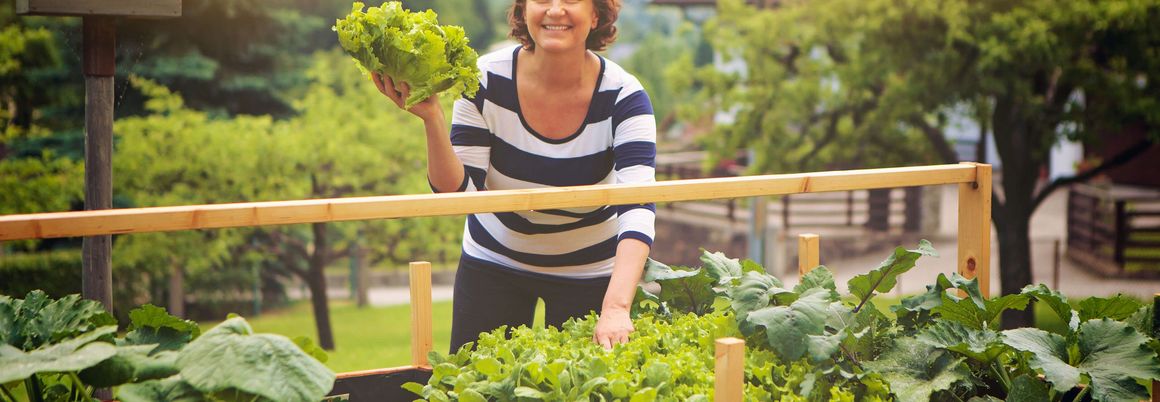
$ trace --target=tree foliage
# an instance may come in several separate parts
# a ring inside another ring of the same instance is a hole
[[[759,149],[755,168],[764,171],[809,170],[833,167],[863,167],[957,161],[943,133],[951,114],[964,109],[994,135],[1003,170],[993,203],[993,219],[999,234],[1003,293],[1016,293],[1030,281],[1028,226],[1032,212],[1053,190],[1128,160],[1151,146],[1160,135],[1160,55],[1153,50],[1160,39],[1160,1],[992,1],[852,0],[782,1],[777,8],[757,10],[738,1],[726,0],[708,31],[719,53],[744,61],[744,73],[731,75],[714,70],[701,74],[710,97],[721,109],[735,111],[735,121],[721,127],[705,142],[720,154],[730,155],[739,147]],[[1149,138],[1086,174],[1058,180],[1037,190],[1036,179],[1052,145],[1063,138],[1093,141],[1101,136],[1122,134],[1127,129],[1144,130]],[[1026,324],[1028,313],[1015,320],[1009,324]]]

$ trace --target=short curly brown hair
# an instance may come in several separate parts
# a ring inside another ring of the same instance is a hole
[[[597,13],[598,25],[589,34],[586,41],[586,48],[595,51],[602,51],[617,38],[617,29],[615,25],[621,5],[621,0],[592,0]],[[511,29],[509,36],[518,41],[528,50],[535,50],[535,44],[530,35],[524,15],[527,0],[515,0],[508,13],[508,22]]]

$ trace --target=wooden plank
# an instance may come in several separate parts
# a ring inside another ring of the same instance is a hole
[[[631,185],[623,184],[457,193],[366,197],[142,208],[81,212],[65,212],[0,216],[0,240],[65,237],[235,227],[411,217],[455,215],[474,213],[516,211],[732,198],[812,192],[825,192],[975,182],[977,168],[972,165],[960,164],[778,175],[770,175],[666,181]]]
[[[991,197],[992,193],[991,164],[963,163],[977,168],[976,179],[973,183],[959,183],[958,257],[957,263],[959,274],[968,279],[978,278],[980,290],[984,297],[990,297],[990,269]]]
[[[411,335],[412,365],[417,366],[430,366],[427,355],[433,350],[432,311],[432,294],[431,265],[428,261],[410,262],[410,281],[411,315],[412,328]]]
[[[380,375],[387,375],[414,370],[430,370],[430,367],[426,367],[409,365],[407,366],[401,366],[397,367],[373,369],[340,373],[336,373],[336,380],[365,376]]]
[[[816,234],[801,234],[799,237],[798,258],[799,272],[799,277],[801,277],[820,265],[820,257],[819,250],[820,236]]]
[[[714,400],[720,402],[739,402],[743,400],[743,387],[745,375],[744,370],[744,362],[745,344],[743,340],[736,338],[723,338],[716,340],[715,355],[715,393]]]
[[[127,16],[160,18],[181,16],[181,0],[20,0],[16,0],[15,9],[18,15],[90,16],[98,15],[105,16]]]

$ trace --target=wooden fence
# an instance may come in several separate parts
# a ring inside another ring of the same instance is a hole
[[[1125,195],[1087,185],[1076,185],[1069,192],[1067,208],[1067,256],[1100,274],[1112,276],[1160,277],[1160,196]]]
[[[663,181],[654,183],[627,185],[606,185],[443,194],[412,195],[123,209],[0,216],[0,240],[86,236],[234,227],[465,214],[698,200],[950,184],[959,184],[958,272],[966,278],[978,278],[982,295],[990,295],[991,165],[962,162],[962,164],[795,174]],[[414,263],[412,267],[412,366],[339,374],[339,381],[355,381],[399,372],[431,369],[426,357],[432,347],[431,318],[430,267],[427,263]],[[722,339],[717,342],[717,401],[740,401],[742,397],[744,346],[738,339]],[[802,273],[817,259],[817,237],[803,241]]]

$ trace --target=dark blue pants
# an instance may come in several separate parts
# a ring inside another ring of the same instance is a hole
[[[599,314],[610,277],[585,279],[563,278],[537,273],[517,270],[464,255],[460,259],[454,286],[452,328],[450,353],[455,353],[465,343],[476,341],[480,333],[489,332],[503,325],[513,328],[522,325],[531,325],[537,298],[543,298],[545,302],[545,325],[559,327],[571,317],[582,317],[593,311]]]

